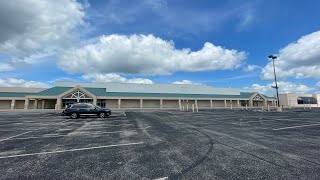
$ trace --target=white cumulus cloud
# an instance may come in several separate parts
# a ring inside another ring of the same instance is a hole
[[[86,74],[81,77],[86,80],[91,80],[95,82],[103,82],[101,83],[108,82],[113,82],[130,83],[149,84],[153,84],[153,81],[149,79],[140,78],[136,78],[128,79],[119,75],[120,74],[112,73],[105,74],[93,73],[89,73],[91,74]]]
[[[5,63],[0,63],[0,72],[10,71],[14,70],[14,66],[13,68],[12,65]]]
[[[244,71],[249,72],[253,71],[257,69],[260,69],[261,67],[257,65],[251,64],[253,65],[249,65],[244,68]]]
[[[176,81],[172,83],[175,84],[198,84],[200,83],[196,83],[192,81],[188,80],[183,80],[181,81]]]
[[[288,45],[279,51],[278,57],[275,61],[276,71],[278,77],[282,79],[287,77],[304,78],[320,78],[320,31],[315,32],[304,36],[299,39],[299,40]],[[262,70],[262,79],[266,79],[268,80],[273,79],[273,71],[272,62],[269,62]]]
[[[279,92],[282,93],[307,93],[311,91],[315,90],[315,88],[311,87],[301,84],[296,84],[298,83],[280,81],[279,83],[278,81]],[[275,84],[273,83],[269,83],[266,85],[253,84],[251,87],[247,87],[244,89],[250,89],[264,93],[275,93],[275,89],[274,89],[270,86],[275,86]]]
[[[115,35],[102,36],[98,42],[86,45],[76,49],[75,48],[67,50],[61,55],[58,64],[63,70],[72,73],[90,73],[92,72],[105,74],[110,73],[137,74],[144,75],[162,75],[171,74],[178,71],[185,71],[192,72],[201,71],[230,70],[235,69],[241,66],[246,58],[247,54],[243,52],[232,49],[226,49],[208,42],[204,44],[203,48],[197,51],[192,51],[189,49],[175,49],[173,41],[167,41],[153,35],[130,35],[132,36],[119,35],[113,34]],[[67,67],[65,62],[68,62]]]
[[[83,19],[85,15],[83,5],[75,0],[11,0],[7,1],[0,1],[0,52],[8,54],[16,58],[21,59],[28,57],[32,55],[46,53],[58,48],[64,47],[70,43],[73,39],[73,30],[84,23]]]
[[[50,86],[46,83],[34,81],[29,81],[22,79],[10,78],[6,78],[4,79],[0,79],[0,87],[29,87],[42,88],[46,88]]]

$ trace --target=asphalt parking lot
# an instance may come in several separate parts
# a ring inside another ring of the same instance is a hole
[[[196,113],[173,111],[161,111],[119,112],[106,119],[87,117],[72,119],[60,116],[53,112],[0,112],[0,179],[320,179],[320,110],[299,110],[280,113],[272,112],[260,112],[236,110],[207,110]]]

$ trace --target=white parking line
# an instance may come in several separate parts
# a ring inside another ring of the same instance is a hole
[[[38,129],[34,129],[33,131],[29,131],[21,134],[4,139],[0,140],[0,142],[2,141],[6,141],[11,140],[9,141],[20,140],[36,139],[47,138],[51,138],[64,137],[81,136],[100,135],[107,134],[111,134],[127,132],[128,130],[124,131],[118,131],[100,132],[91,133],[83,132],[78,132],[76,133],[72,132],[68,134],[45,134],[41,136],[34,136],[22,138],[14,138],[15,137],[16,137],[32,132],[36,130],[42,129],[44,128],[40,128]],[[129,129],[130,132],[131,131],[135,131],[139,129],[141,129],[145,130],[151,127],[152,126],[146,126],[148,127],[139,128]],[[13,137],[14,139],[12,139]]]
[[[113,120],[108,122],[112,123],[110,122],[117,122],[118,121],[122,122],[129,121],[133,121],[125,118],[122,119],[111,119]]]
[[[58,122],[54,124],[64,123],[72,120],[74,119],[69,119],[59,122]]]
[[[62,137],[69,136],[67,135],[57,135],[53,136],[43,136],[39,137],[33,136],[24,138],[20,138],[8,139],[7,141],[21,140],[36,139],[47,138]]]
[[[17,130],[0,130],[0,132],[10,132],[15,131]]]
[[[167,180],[169,178],[167,177],[164,177],[155,179],[153,180]]]
[[[94,133],[80,132],[67,134],[46,134],[42,136],[34,136],[22,138],[6,139],[5,139],[2,141],[8,140],[12,141],[17,140],[24,140],[33,139],[50,138],[66,137],[79,136],[90,136],[95,135],[112,134],[120,133],[129,132],[127,131],[112,131],[108,132],[98,132]],[[149,128],[152,126],[148,126],[144,128],[135,128],[138,129],[142,129],[144,130]],[[132,130],[128,130],[131,131],[136,132],[136,130],[134,129]]]
[[[303,127],[315,126],[319,126],[320,124],[308,124],[310,125],[305,125],[297,126],[287,127],[274,129],[272,130],[276,130],[274,131],[278,130],[291,129]]]
[[[23,133],[13,136],[10,137],[5,139],[0,140],[0,142],[8,140],[13,138],[16,137],[26,134],[31,132],[33,131],[28,131],[24,133]]]
[[[135,124],[105,124],[103,125],[90,125],[84,128],[80,128],[82,129],[95,128],[103,128],[107,127],[122,126],[132,126]]]
[[[92,124],[91,126],[91,124],[83,128],[80,129],[93,128],[103,128],[113,126],[132,126],[135,124],[130,124],[126,123],[128,124],[102,124],[104,125],[100,124],[101,125],[97,124]]]
[[[246,121],[241,121],[244,123],[259,123],[260,121],[267,122],[282,121],[291,121],[298,122],[296,121],[301,122],[305,122],[307,121],[300,120],[296,120],[282,119],[275,119],[271,120],[260,120]]]
[[[22,154],[8,156],[4,156],[0,157],[0,159],[5,159],[9,158],[22,157],[31,156],[42,155],[49,154],[62,153],[67,152],[82,151],[96,149],[108,148],[113,147],[128,146],[132,145],[136,145],[143,144],[143,142],[139,142],[137,143],[118,144],[113,145],[99,146],[95,147],[81,148],[76,149],[62,150],[58,151],[42,152],[38,153]]]

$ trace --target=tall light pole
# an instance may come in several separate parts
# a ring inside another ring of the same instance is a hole
[[[277,107],[280,107],[279,95],[278,90],[277,80],[276,73],[275,69],[274,60],[278,58],[276,57],[278,56],[270,55],[267,57],[270,59],[272,59],[273,65],[274,74],[275,82],[275,86],[273,86],[271,87],[276,89],[277,99]]]

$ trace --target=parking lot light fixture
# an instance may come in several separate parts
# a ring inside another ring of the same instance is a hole
[[[269,55],[268,58],[272,60],[273,64],[274,75],[275,81],[275,86],[270,86],[275,89],[276,89],[277,101],[277,106],[279,109],[280,105],[279,97],[278,88],[279,88],[277,84],[277,80],[275,68],[275,64],[274,62],[276,58],[277,60],[277,56],[271,55]]]

